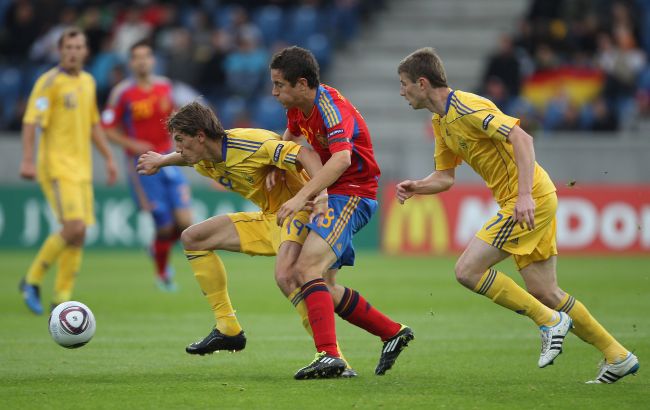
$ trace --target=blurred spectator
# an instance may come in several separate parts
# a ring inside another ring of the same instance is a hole
[[[508,44],[501,42],[498,51],[487,60],[481,91],[509,113],[523,112],[529,119],[539,118],[545,130],[586,130],[603,131],[634,127],[638,113],[650,112],[650,74],[645,51],[638,46],[641,40],[650,39],[650,28],[644,26],[644,22],[650,22],[650,0],[601,0],[596,2],[585,0],[533,0],[520,24],[508,51]],[[516,76],[506,70],[517,66],[522,79],[521,86],[515,92],[509,82]]]
[[[166,50],[167,62],[167,67],[166,72],[169,77],[176,81],[180,81],[190,85],[195,86],[198,82],[199,65],[195,59],[195,49],[192,40],[191,32],[185,28],[177,28],[172,32],[171,39],[171,47]]]
[[[502,35],[500,39],[498,51],[489,57],[483,80],[487,92],[488,82],[498,81],[503,85],[505,93],[500,99],[505,101],[519,94],[521,78],[520,65],[519,59],[516,57],[512,38],[508,35]],[[493,94],[489,94],[495,97],[499,97]]]
[[[12,3],[6,12],[5,20],[0,31],[0,55],[12,62],[19,62],[24,54],[36,39],[39,32],[39,27],[36,20],[34,8],[30,1],[23,0]]]
[[[274,48],[295,41],[311,49],[318,58],[325,77],[333,46],[342,46],[357,34],[360,24],[385,5],[386,1],[362,0],[195,0],[182,2],[178,0],[121,2],[113,0],[4,0],[11,3],[5,11],[0,28],[0,128],[5,130],[11,123],[20,126],[26,94],[32,88],[34,79],[57,61],[57,39],[65,26],[76,24],[85,30],[90,53],[86,66],[96,80],[98,94],[105,94],[113,84],[125,75],[124,66],[130,45],[144,38],[150,38],[158,51],[156,72],[176,80],[175,88],[181,101],[192,101],[204,94],[216,107],[226,107],[229,124],[242,126],[273,122],[277,107],[265,102],[264,97],[268,96],[268,58]]]
[[[255,30],[246,30],[244,29],[240,31],[236,49],[226,57],[224,64],[226,78],[226,82],[230,91],[234,94],[249,98],[253,96],[262,86],[263,81],[267,80],[268,62],[269,57],[267,53],[261,46],[259,39],[259,33]]]
[[[113,47],[120,57],[126,61],[131,45],[144,38],[148,37],[152,30],[151,25],[142,19],[142,13],[140,8],[136,6],[130,6],[125,12],[123,20],[115,29],[114,42]]]
[[[37,39],[33,44],[29,53],[30,59],[38,62],[42,62],[50,64],[54,64],[58,62],[59,57],[58,50],[58,41],[65,28],[75,23],[77,16],[76,10],[72,7],[65,7],[60,15],[58,24],[49,29],[46,33]]]

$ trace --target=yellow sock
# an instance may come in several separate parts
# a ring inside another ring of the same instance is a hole
[[[58,258],[65,247],[66,243],[59,233],[51,234],[42,245],[38,253],[34,259],[30,267],[26,276],[26,283],[33,285],[40,285],[46,272],[49,268]]]
[[[55,283],[55,291],[53,300],[56,304],[66,301],[71,300],[72,291],[82,262],[83,248],[74,246],[66,246],[60,255],[58,262],[58,270]]]
[[[572,318],[574,326],[573,333],[586,342],[591,344],[603,353],[607,362],[611,364],[623,360],[627,357],[628,351],[594,318],[583,304],[567,293],[556,308],[556,310],[565,312]]]
[[[293,304],[301,319],[302,325],[310,336],[313,336],[313,332],[310,325],[309,321],[307,308],[302,295],[300,286],[288,296],[289,301]]]
[[[508,276],[494,269],[488,269],[475,287],[474,291],[490,298],[494,302],[513,311],[527,316],[533,320],[538,326],[551,326],[555,324],[559,321],[559,315],[553,310],[544,305],[525,290],[519,286]]]
[[[208,301],[214,314],[216,322],[216,328],[222,333],[228,336],[233,336],[239,334],[242,330],[233,309],[227,289],[227,276],[225,268],[220,258],[213,251],[184,251],[200,287]]]
[[[301,288],[297,288],[287,297],[292,304],[293,304],[301,318],[301,322],[303,326],[309,335],[313,337],[313,332],[309,322],[308,313],[306,305],[302,297]],[[337,348],[341,359],[345,361],[348,368],[350,368],[350,366],[343,354],[337,340]]]

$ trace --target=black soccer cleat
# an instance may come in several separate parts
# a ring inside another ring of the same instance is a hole
[[[221,333],[218,329],[214,328],[207,337],[201,340],[191,344],[186,347],[186,352],[190,354],[199,355],[211,354],[216,351],[222,351],[222,350],[234,352],[243,350],[246,345],[246,337],[243,331],[234,336],[227,336]]]
[[[408,343],[414,339],[413,331],[407,326],[403,326],[401,330],[393,337],[384,342],[379,362],[375,370],[375,375],[384,375],[394,364],[403,349],[408,346]]]
[[[354,369],[350,367],[346,367],[339,377],[344,378],[353,378],[358,376],[358,374]]]
[[[329,355],[325,352],[320,352],[316,354],[314,361],[313,361],[308,365],[298,370],[294,376],[295,380],[301,380],[323,378],[336,378],[341,376],[346,369],[346,362],[340,358]]]

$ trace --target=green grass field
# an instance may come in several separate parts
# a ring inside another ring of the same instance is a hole
[[[95,338],[82,349],[68,350],[57,346],[47,334],[47,317],[35,317],[25,309],[16,288],[33,252],[1,252],[0,299],[0,409],[35,408],[323,408],[648,408],[650,399],[650,323],[650,259],[638,257],[604,258],[561,258],[559,265],[561,286],[579,298],[620,341],[638,355],[643,365],[638,377],[629,377],[614,386],[583,384],[595,375],[600,353],[574,336],[567,338],[563,355],[550,368],[538,369],[539,336],[533,323],[463,289],[453,278],[453,258],[392,258],[370,253],[358,254],[357,267],[339,273],[339,282],[359,290],[375,306],[414,329],[416,338],[385,377],[373,375],[381,344],[376,338],[340,320],[336,324],[342,349],[360,376],[356,379],[293,381],[292,374],[313,358],[313,344],[300,325],[297,314],[275,286],[272,275],[273,259],[231,255],[223,257],[229,270],[231,298],[249,339],[246,350],[236,354],[223,353],[195,358],[184,353],[185,345],[206,335],[213,324],[212,315],[180,253],[173,255],[180,289],[176,294],[164,294],[155,289],[148,259],[139,252],[87,252],[74,298],[90,305],[98,322]],[[43,301],[49,304],[54,275],[51,271],[43,288]],[[512,274],[512,264],[507,263],[501,268]]]

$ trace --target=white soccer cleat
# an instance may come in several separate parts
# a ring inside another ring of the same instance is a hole
[[[572,320],[565,312],[558,312],[560,316],[559,322],[553,326],[540,326],[542,342],[540,357],[537,365],[542,368],[553,363],[554,359],[560,354],[562,353],[562,346],[566,335],[572,327]]]
[[[635,355],[629,352],[626,358],[618,363],[610,364],[604,362],[601,367],[599,372],[595,380],[587,381],[586,384],[609,384],[617,382],[620,379],[630,374],[635,375],[640,367],[638,359]]]

